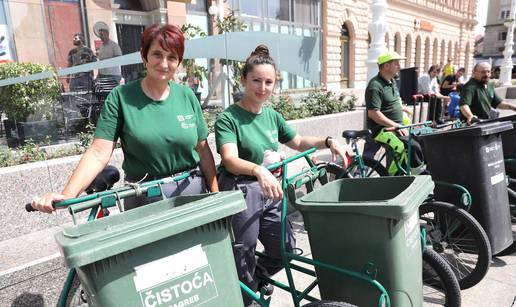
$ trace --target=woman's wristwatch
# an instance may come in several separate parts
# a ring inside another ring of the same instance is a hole
[[[330,148],[331,146],[330,144],[330,140],[334,139],[330,136],[327,136],[325,140],[325,144],[327,148]]]

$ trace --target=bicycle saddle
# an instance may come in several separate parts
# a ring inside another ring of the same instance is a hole
[[[372,134],[370,130],[366,129],[367,130],[347,130],[342,133],[342,137],[349,140],[350,139],[355,139],[364,138],[371,135]]]
[[[85,191],[88,194],[90,194],[103,191],[111,188],[114,184],[120,180],[120,174],[117,168],[111,165],[107,165],[95,178]]]

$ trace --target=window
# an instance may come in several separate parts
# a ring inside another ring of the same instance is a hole
[[[347,27],[344,23],[341,28],[341,34],[340,38],[341,46],[341,73],[340,77],[341,81],[341,86],[347,88],[349,85],[349,74],[350,58],[349,41],[350,37],[349,36],[349,32]]]
[[[247,1],[240,1],[240,13],[243,15],[253,16],[262,17],[262,1],[258,0],[253,0],[255,1],[249,0],[245,0]]]
[[[285,21],[289,21],[290,17],[290,9],[289,0],[269,0],[268,3],[267,17],[273,19]]]
[[[510,10],[502,10],[500,15],[500,19],[504,20],[509,18],[510,16]]]
[[[143,11],[143,8],[139,0],[113,0],[114,5],[115,4],[120,4],[119,9],[128,10],[139,11]]]
[[[503,41],[505,41],[507,36],[507,32],[499,32],[498,35],[498,40]]]
[[[301,23],[315,25],[319,25],[318,10],[319,5],[319,1],[307,0],[294,0],[294,16],[293,21],[297,23]]]
[[[207,9],[206,0],[196,0],[194,4],[192,0],[192,3],[188,3],[186,4],[186,8],[187,12],[199,12],[206,13],[207,11]]]

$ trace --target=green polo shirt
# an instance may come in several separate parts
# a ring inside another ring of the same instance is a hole
[[[113,89],[106,100],[99,118],[94,137],[116,142],[120,138],[124,157],[123,168],[128,176],[142,178],[146,173],[150,176],[158,176],[169,175],[187,169],[195,168],[200,160],[196,147],[198,142],[208,137],[208,130],[199,103],[194,94],[189,88],[169,81],[170,95],[164,101],[154,101],[145,95],[141,87],[141,80],[136,80]]]
[[[370,80],[366,89],[365,96],[366,106],[367,110],[379,110],[388,118],[397,123],[402,124],[403,116],[402,106],[400,102],[400,95],[398,89],[394,80],[389,81],[385,79],[378,74],[377,76]],[[382,127],[374,121],[368,117],[367,120],[367,126],[374,134]]]
[[[481,119],[488,119],[489,117],[491,107],[495,108],[503,101],[496,93],[492,85],[488,85],[486,86],[482,83],[473,78],[471,78],[463,87],[460,94],[460,105],[468,105],[470,108],[472,113]]]
[[[215,125],[215,134],[217,150],[219,153],[222,146],[227,143],[232,143],[237,145],[239,158],[258,164],[262,164],[263,160],[264,152],[268,150],[278,151],[280,143],[284,144],[290,141],[298,134],[289,126],[281,115],[270,107],[263,107],[259,114],[252,113],[244,109],[237,104],[233,104],[220,114],[217,119]],[[224,170],[222,163],[219,170]]]

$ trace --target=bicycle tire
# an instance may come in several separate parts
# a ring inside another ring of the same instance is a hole
[[[366,177],[382,177],[389,176],[387,169],[381,164],[381,162],[371,158],[363,157],[364,166],[366,167]],[[358,163],[355,161],[353,161],[346,170],[346,178],[356,178],[363,177],[361,173],[358,169]]]
[[[426,228],[427,240],[432,246],[435,251],[439,253],[452,269],[458,279],[461,289],[466,289],[472,287],[482,280],[488,271],[492,254],[489,240],[484,230],[477,220],[466,211],[451,204],[443,202],[433,201],[435,202],[425,203],[420,206],[420,217],[421,225]]]
[[[66,300],[65,306],[68,307],[86,307],[88,306],[87,299],[87,295],[83,289],[77,276],[78,275],[75,275],[70,290],[67,295]]]
[[[423,298],[425,302],[430,302],[433,304],[442,305],[448,307],[461,307],[461,294],[459,284],[452,270],[443,258],[439,254],[429,247],[425,247],[423,250]]]
[[[343,302],[326,300],[323,300],[319,301],[315,301],[308,304],[301,306],[304,307],[356,307],[356,305],[351,304]]]

